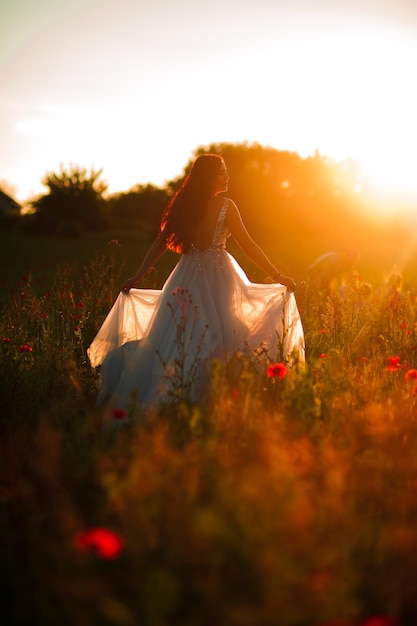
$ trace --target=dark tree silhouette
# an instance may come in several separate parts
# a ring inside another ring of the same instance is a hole
[[[138,185],[127,192],[112,195],[106,202],[106,214],[108,222],[114,227],[138,229],[153,236],[158,230],[162,213],[169,199],[169,194],[167,190],[156,187],[150,184],[145,185]]]
[[[95,231],[103,228],[132,230],[150,240],[158,230],[161,215],[165,206],[188,172],[196,156],[206,152],[221,154],[225,158],[230,176],[228,195],[236,201],[250,233],[282,268],[281,259],[294,258],[294,246],[300,251],[300,269],[304,268],[318,256],[327,251],[354,248],[374,254],[371,242],[376,242],[378,251],[384,240],[389,245],[392,225],[369,210],[371,199],[357,166],[349,161],[339,163],[317,153],[303,159],[296,152],[283,151],[253,143],[235,143],[218,143],[197,147],[181,174],[161,188],[148,184],[139,184],[126,192],[103,197],[108,185],[101,181],[101,171],[88,171],[77,166],[55,173],[47,173],[43,181],[50,191],[33,202],[34,215],[29,216],[28,230],[55,235],[74,235],[84,230]]]
[[[33,211],[31,218],[30,229],[36,232],[53,235],[74,236],[85,230],[90,231],[98,231],[106,225],[103,216],[103,195],[107,189],[107,183],[101,180],[102,170],[87,170],[78,166],[71,166],[67,171],[61,166],[60,173],[48,172],[41,182],[49,189],[48,193],[37,198],[31,203]]]

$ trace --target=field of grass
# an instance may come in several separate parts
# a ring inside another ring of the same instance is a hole
[[[153,412],[139,413],[133,423],[116,414],[110,427],[101,428],[101,413],[94,405],[99,379],[87,362],[86,351],[117,293],[122,280],[135,270],[144,249],[134,234],[119,235],[122,246],[103,235],[74,242],[31,239],[16,233],[2,233],[1,269],[0,368],[2,379],[0,411],[0,552],[2,556],[0,624],[54,626],[414,626],[417,622],[417,323],[416,292],[408,283],[401,290],[364,282],[354,274],[348,276],[343,294],[325,294],[309,281],[296,292],[306,335],[307,357],[306,367],[289,370],[281,377],[267,376],[266,366],[240,356],[214,369],[209,402],[194,407],[181,400]],[[150,281],[160,285],[173,258]]]

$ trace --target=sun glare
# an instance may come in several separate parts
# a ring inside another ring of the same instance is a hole
[[[264,29],[255,29],[242,48],[242,37],[231,39],[227,54],[210,50],[210,56],[199,56],[199,50],[184,63],[184,57],[172,55],[161,72],[160,58],[145,64],[141,81],[132,83],[130,66],[126,64],[126,50],[121,50],[117,65],[125,73],[123,98],[117,88],[109,89],[104,102],[101,94],[85,88],[81,102],[71,93],[38,93],[31,103],[16,107],[13,139],[26,158],[9,164],[10,180],[21,190],[34,187],[33,179],[70,162],[102,169],[111,191],[121,191],[139,183],[163,184],[181,173],[182,168],[198,147],[215,143],[255,142],[284,151],[296,152],[304,158],[317,152],[336,161],[353,160],[358,163],[369,186],[382,193],[417,197],[417,126],[414,121],[417,102],[417,82],[414,78],[417,61],[417,42],[392,26],[370,23],[311,23],[297,21],[287,30],[271,19],[269,27],[257,12]],[[12,124],[12,111],[6,110]]]
[[[367,23],[360,28],[333,35],[330,28],[320,40],[308,38],[306,34],[304,46],[287,47],[287,54],[291,62],[291,71],[283,69],[269,89],[271,108],[263,117],[264,135],[274,135],[273,146],[293,148],[304,157],[316,151],[337,161],[351,159],[357,162],[369,185],[377,194],[409,198],[417,195],[417,127],[415,123],[415,112],[417,104],[417,85],[414,76],[417,65],[417,46],[415,40],[388,28],[375,30]],[[269,68],[258,66],[258,84],[265,84],[270,73]],[[278,56],[279,49],[272,48],[269,55],[273,63]]]
[[[387,194],[388,196],[407,197],[417,199],[417,174],[416,167],[417,159],[415,155],[408,159],[404,157],[396,162],[389,159],[385,159],[381,158],[378,162],[374,162],[367,166],[365,163],[362,169],[371,187],[381,194]]]

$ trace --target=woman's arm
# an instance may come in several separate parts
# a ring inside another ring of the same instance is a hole
[[[226,224],[233,238],[245,254],[250,259],[272,279],[272,282],[277,282],[284,285],[291,291],[295,289],[296,285],[294,281],[289,277],[283,276],[275,266],[270,261],[261,249],[250,236],[243,222],[237,207],[233,201],[229,200],[227,211]]]
[[[165,238],[161,233],[156,239],[147,252],[141,265],[135,275],[127,280],[122,287],[122,292],[128,293],[130,289],[138,285],[148,271],[159,259],[163,255],[167,249],[167,246]]]

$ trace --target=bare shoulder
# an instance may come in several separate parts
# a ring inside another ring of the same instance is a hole
[[[226,208],[228,217],[229,216],[238,215],[239,213],[236,203],[230,198],[226,197],[223,197],[222,200],[223,203],[226,202]]]
[[[226,201],[227,199],[227,220],[232,221],[241,220],[240,213],[236,204],[233,200],[229,198],[225,198]]]

